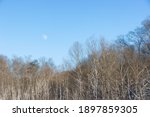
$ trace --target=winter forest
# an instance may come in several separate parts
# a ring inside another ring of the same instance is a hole
[[[25,59],[17,56],[11,59],[4,55],[0,55],[0,99],[15,100],[119,100],[144,100],[150,99],[150,17],[141,22],[142,26],[124,35],[118,36],[117,40],[109,45],[105,39],[98,39],[100,40],[91,39],[87,40],[84,46],[78,42],[74,42],[69,51],[70,60],[65,60],[61,68],[57,68],[54,64],[51,59],[47,60],[43,58],[36,60]]]

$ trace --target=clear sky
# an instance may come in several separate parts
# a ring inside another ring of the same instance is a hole
[[[55,64],[57,65],[62,63],[63,58],[66,58],[68,54],[68,51],[72,44],[76,41],[83,43],[89,38],[93,36],[97,38],[103,37],[109,40],[114,40],[117,36],[121,34],[125,34],[129,31],[133,30],[140,25],[142,21],[150,15],[150,4],[149,0],[0,0],[0,54],[7,55],[5,56],[11,57],[15,55],[24,57],[30,55],[34,58],[46,57],[47,58],[52,58]]]

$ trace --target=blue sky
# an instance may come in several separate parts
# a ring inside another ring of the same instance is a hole
[[[93,36],[97,38],[103,37],[110,41],[114,40],[117,36],[121,34],[125,34],[129,31],[133,30],[137,27],[140,26],[142,21],[150,15],[150,4],[149,0],[0,0],[0,53],[9,57],[13,57],[14,55],[24,57],[30,55],[34,58],[46,57],[47,58],[52,58],[55,64],[57,65],[62,63],[63,58],[66,58],[68,54],[68,51],[72,44],[76,41],[83,43],[89,38]]]

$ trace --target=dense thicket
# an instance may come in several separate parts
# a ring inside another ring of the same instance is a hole
[[[60,71],[52,64],[51,60],[39,59],[41,60],[31,60],[15,57],[12,59],[8,59],[7,57],[0,55],[0,99],[58,99],[62,100],[63,99],[150,99],[150,17],[144,21],[142,27],[136,29],[128,34],[123,36],[119,36],[115,44],[109,45],[103,40],[98,41],[94,40],[88,40],[85,50],[79,42],[75,42],[73,46],[69,52],[71,60],[66,62],[65,61]]]

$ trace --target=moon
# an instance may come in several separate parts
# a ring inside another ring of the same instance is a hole
[[[49,37],[45,34],[42,35],[42,36],[44,40],[47,40],[48,38]]]

